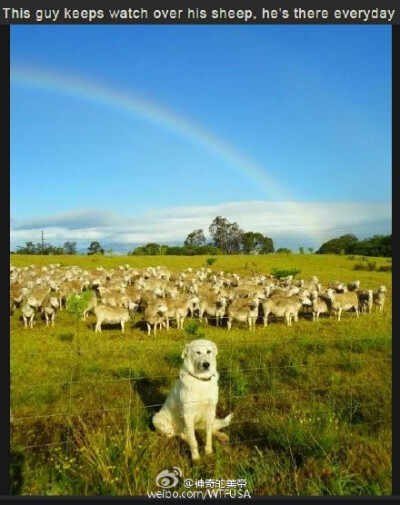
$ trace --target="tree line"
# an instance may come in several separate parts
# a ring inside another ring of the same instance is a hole
[[[347,234],[327,241],[315,252],[318,254],[339,254],[354,255],[378,257],[392,257],[392,235],[375,235],[367,239],[359,240],[354,234]]]
[[[75,255],[79,254],[77,248],[77,242],[73,241],[67,241],[61,246],[55,246],[43,242],[39,242],[35,244],[31,241],[25,242],[25,246],[18,246],[16,252],[17,254],[34,255]],[[97,254],[101,255],[105,254],[105,250],[98,241],[92,241],[87,250],[87,254],[90,255]]]
[[[198,255],[205,254],[209,255],[224,254],[266,254],[275,252],[273,241],[272,239],[257,232],[250,231],[246,232],[235,222],[232,223],[227,219],[221,216],[217,216],[208,228],[209,236],[208,241],[203,229],[196,229],[189,233],[184,242],[183,246],[162,246],[155,243],[151,243],[136,248],[128,254],[137,255],[153,255],[157,254],[176,255]]]
[[[203,229],[196,229],[189,233],[182,246],[171,246],[153,242],[137,247],[128,253],[128,255],[204,255],[237,254],[266,254],[275,253],[291,254],[293,250],[286,248],[280,248],[276,250],[272,239],[258,232],[244,231],[236,222],[232,223],[224,217],[217,216],[208,228],[209,235],[208,240]],[[382,257],[392,257],[392,235],[376,235],[372,237],[360,240],[352,233],[328,240],[314,253],[319,254],[339,254]],[[16,253],[30,255],[78,255],[77,242],[73,241],[66,241],[62,247],[40,242],[36,244],[27,241],[24,246],[17,247]],[[98,241],[92,241],[86,251],[86,255],[97,255],[112,254],[112,249],[105,250]],[[305,248],[299,246],[299,253],[304,254]],[[314,249],[309,247],[308,252],[313,253]]]

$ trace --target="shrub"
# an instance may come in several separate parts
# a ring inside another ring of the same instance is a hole
[[[392,270],[391,266],[382,266],[378,268],[377,267],[376,262],[359,262],[361,263],[357,263],[353,266],[353,270],[374,271],[392,271]]]
[[[360,263],[355,263],[353,267],[353,270],[359,271],[360,270],[365,270],[365,265],[363,263],[359,262]]]
[[[291,275],[295,276],[301,272],[301,270],[300,269],[292,268],[287,269],[283,268],[275,268],[271,270],[271,274],[278,279],[284,277]]]
[[[85,310],[91,298],[92,294],[91,290],[85,290],[80,294],[75,294],[70,296],[67,301],[66,307],[69,313],[76,319],[82,318],[84,310]]]
[[[287,248],[280,248],[275,252],[278,254],[285,254],[290,255],[292,252],[293,251]]]

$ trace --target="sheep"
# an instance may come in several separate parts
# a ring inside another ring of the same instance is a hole
[[[26,286],[22,284],[18,283],[11,283],[10,286],[10,293],[13,303],[13,307],[14,309],[17,304],[19,307],[23,299],[29,292],[29,288]]]
[[[183,329],[184,321],[188,314],[188,310],[192,314],[199,301],[198,297],[192,295],[188,296],[186,295],[182,295],[168,300],[167,299],[166,304],[169,310],[165,313],[166,317],[166,323],[167,331],[169,328],[169,319],[173,317],[176,321],[178,329]]]
[[[357,317],[359,317],[359,312],[358,308],[359,304],[357,293],[353,291],[342,293],[337,293],[331,288],[326,291],[324,297],[330,305],[330,309],[335,315],[338,321],[340,321],[341,314],[343,310],[347,311],[354,308]]]
[[[227,302],[225,297],[217,296],[216,298],[210,297],[204,297],[200,298],[199,305],[199,318],[204,320],[208,322],[207,318],[203,316],[205,315],[212,316],[216,318],[216,326],[219,326],[221,318],[225,315]]]
[[[131,317],[132,312],[137,308],[137,304],[131,302],[128,308],[118,307],[113,307],[105,305],[98,305],[94,310],[96,318],[95,332],[102,332],[101,326],[103,323],[110,324],[120,324],[121,326],[122,333],[124,333],[124,327],[125,323],[129,321]]]
[[[42,287],[37,287],[32,289],[28,295],[28,303],[33,307],[38,308],[40,307],[47,296],[51,291],[51,288],[48,286],[40,286]]]
[[[359,304],[359,311],[362,313],[366,313],[364,312],[370,313],[372,309],[373,301],[373,290],[356,290],[355,292],[357,293]]]
[[[36,308],[28,303],[28,301],[27,297],[24,297],[21,302],[21,311],[24,324],[25,329],[26,328],[28,327],[33,328],[35,313],[36,315]]]
[[[312,303],[311,308],[312,306],[312,315],[313,321],[318,321],[319,319],[319,315],[322,313],[330,313],[330,306],[327,301],[320,297],[317,290],[315,290],[311,292],[310,297]]]
[[[49,323],[49,321],[51,321],[51,325],[54,326],[54,322],[56,311],[59,307],[59,301],[57,297],[48,295],[43,301],[41,305],[41,310],[45,317],[46,325],[47,327]]]
[[[373,304],[375,304],[380,313],[382,312],[385,302],[387,289],[385,285],[381,285],[378,289],[373,292]]]
[[[189,288],[189,292],[192,292],[200,298],[200,299],[208,297],[212,297],[216,294],[211,288],[209,285],[202,285],[200,286],[193,286],[190,290]]]
[[[124,293],[119,292],[111,289],[98,287],[98,290],[100,294],[102,303],[114,307],[124,307],[126,308],[130,301],[128,296]]]
[[[175,298],[178,296],[179,292],[179,291],[178,287],[170,283],[167,285],[166,286],[164,291],[165,293],[165,297],[168,298]]]
[[[260,301],[256,296],[255,298],[238,298],[234,299],[228,307],[227,312],[228,319],[227,324],[228,330],[232,329],[231,328],[232,322],[234,319],[240,322],[247,322],[250,330],[255,329],[255,325],[258,315],[258,309]]]
[[[316,291],[319,293],[322,291],[322,286],[317,277],[315,276],[313,276],[311,280],[303,285],[301,288],[302,289],[307,289],[309,292]]]
[[[283,317],[287,326],[291,326],[292,322],[292,317],[296,322],[298,319],[298,314],[300,309],[304,306],[311,306],[311,299],[304,297],[300,298],[295,295],[290,297],[284,296],[275,296],[268,298],[262,302],[264,328],[268,323],[268,318],[269,314],[273,314],[276,317]]]
[[[74,294],[78,294],[82,292],[85,284],[84,281],[78,280],[73,280],[69,281],[64,281],[59,284],[59,305],[60,305],[59,309],[63,311],[63,302],[66,302],[67,298]]]
[[[140,304],[142,293],[143,295],[142,290],[134,286],[127,286],[126,290],[126,294],[129,298],[129,299],[135,303]]]
[[[98,304],[98,298],[95,291],[92,291],[91,296],[86,307],[84,308],[83,313],[82,319],[85,321],[87,316],[89,312],[92,312],[93,313]]]
[[[295,286],[282,287],[280,286],[276,286],[269,290],[269,297],[273,297],[277,296],[282,297],[291,297],[298,294],[300,290],[300,288]]]
[[[328,285],[328,289],[330,289],[336,292],[343,292],[346,288],[345,284],[344,284],[338,280],[335,280]]]
[[[281,287],[289,287],[292,283],[293,277],[295,276],[291,275],[287,275],[289,276],[279,278],[279,283]]]
[[[347,287],[348,291],[355,291],[359,290],[360,286],[360,281],[358,280],[351,282],[347,284]]]
[[[228,293],[231,294],[227,296],[232,300],[233,296],[240,298],[251,298],[266,299],[266,291],[265,287],[261,286],[248,285],[244,285]],[[220,290],[220,294],[224,294],[222,290]]]
[[[158,324],[160,330],[162,325],[166,324],[167,318],[166,314],[168,310],[168,308],[165,302],[161,300],[154,300],[154,302],[148,304],[144,311],[144,317],[147,325],[148,333],[149,337],[151,333],[151,327],[153,324],[153,330],[155,336]]]

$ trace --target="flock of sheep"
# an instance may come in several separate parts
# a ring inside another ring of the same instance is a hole
[[[148,335],[162,328],[168,329],[171,321],[175,321],[176,327],[182,329],[186,317],[197,317],[206,321],[214,318],[216,326],[221,326],[224,318],[230,330],[233,323],[244,323],[253,330],[259,318],[267,327],[269,317],[282,318],[287,326],[298,320],[299,314],[304,313],[312,314],[312,320],[317,321],[322,313],[340,320],[342,312],[353,310],[358,317],[360,312],[371,312],[374,306],[379,312],[383,310],[387,289],[383,284],[374,290],[361,288],[359,281],[346,284],[336,281],[324,286],[314,276],[310,281],[294,280],[292,276],[278,279],[270,275],[255,275],[243,277],[221,271],[216,273],[207,268],[195,270],[188,268],[180,272],[173,272],[162,266],[150,267],[140,270],[132,268],[129,264],[106,270],[102,266],[90,271],[75,266],[63,267],[58,264],[52,264],[48,266],[10,267],[10,317],[14,312],[15,307],[19,307],[25,328],[32,327],[38,314],[49,324],[53,325],[57,311],[65,309],[67,301],[72,295],[82,296],[84,290],[91,290],[89,301],[83,313],[84,320],[90,312],[96,316],[95,331],[101,332],[102,324],[119,325],[124,333],[124,325],[130,321],[134,313],[140,313],[147,326]]]

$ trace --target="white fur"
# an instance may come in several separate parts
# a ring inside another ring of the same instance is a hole
[[[199,460],[198,445],[195,434],[196,429],[206,430],[205,454],[212,454],[212,435],[216,436],[220,441],[226,443],[229,439],[227,435],[219,431],[231,423],[232,413],[222,419],[216,419],[216,408],[218,400],[218,375],[216,365],[217,347],[213,342],[203,339],[197,339],[186,345],[182,355],[184,361],[179,373],[179,377],[160,411],[153,416],[152,420],[156,430],[168,437],[179,436],[189,443],[192,460]]]

